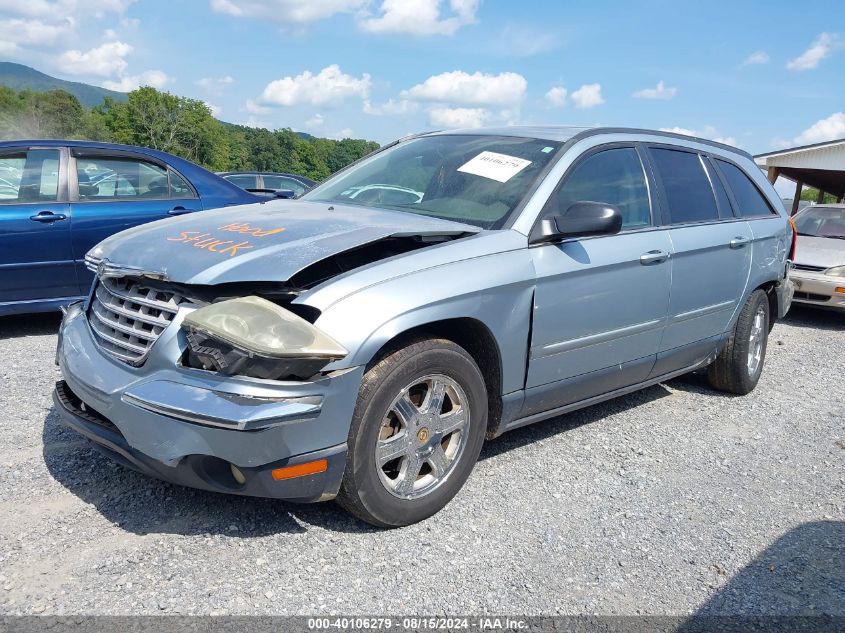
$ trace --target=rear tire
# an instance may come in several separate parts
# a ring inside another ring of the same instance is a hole
[[[770,317],[768,298],[764,290],[758,289],[753,292],[740,313],[733,331],[727,343],[715,360],[708,368],[708,379],[711,386],[718,390],[741,395],[749,394],[756,386],[761,376],[767,347]]]
[[[446,339],[422,339],[392,353],[375,364],[364,376],[349,433],[347,463],[337,501],[342,507],[362,520],[380,527],[400,527],[420,521],[436,513],[450,501],[467,480],[478,457],[485,437],[487,418],[487,395],[483,377],[475,361],[463,348]]]

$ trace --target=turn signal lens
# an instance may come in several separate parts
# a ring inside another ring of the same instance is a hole
[[[328,464],[326,458],[301,464],[274,469],[271,473],[274,480],[282,480],[325,472],[327,470]]]
[[[836,293],[845,294],[845,287],[836,287],[835,290]]]

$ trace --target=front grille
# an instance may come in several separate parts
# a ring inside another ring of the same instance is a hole
[[[174,317],[183,298],[176,293],[144,286],[134,278],[102,278],[98,280],[89,310],[88,319],[96,341],[101,349],[115,358],[132,365],[139,365],[144,362],[152,346]]]
[[[807,265],[799,264],[793,264],[793,269],[814,272],[821,272],[827,269],[824,267]]]

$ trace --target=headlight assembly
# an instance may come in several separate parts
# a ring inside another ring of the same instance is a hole
[[[845,277],[845,266],[836,266],[838,267],[833,267],[826,270],[824,274],[826,275],[838,277]]]
[[[307,378],[331,362],[347,355],[348,351],[333,339],[304,319],[265,299],[254,295],[212,304],[195,311],[186,316],[182,323],[189,345],[188,359],[191,366],[212,370],[228,375],[245,375],[259,378],[276,379],[288,377]]]

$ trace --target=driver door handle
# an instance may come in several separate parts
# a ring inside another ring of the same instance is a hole
[[[167,212],[168,214],[173,216],[185,214],[194,212],[196,210],[191,209],[181,206],[176,206]]]
[[[58,221],[65,220],[67,216],[64,214],[59,213],[55,213],[51,211],[42,211],[34,215],[30,216],[30,220],[37,222],[44,223],[52,223]]]
[[[657,250],[652,250],[640,256],[640,263],[643,265],[652,265],[661,263],[667,261],[671,255],[665,251]]]
[[[743,236],[737,236],[731,240],[729,244],[730,248],[735,249],[741,248],[750,242],[750,238]]]

